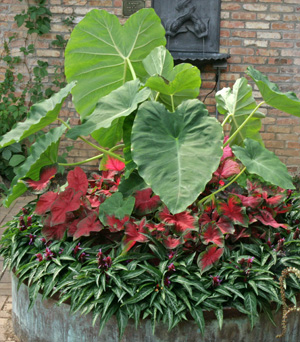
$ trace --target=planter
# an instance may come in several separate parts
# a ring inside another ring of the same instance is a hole
[[[22,342],[51,342],[55,341],[66,342],[113,342],[118,341],[118,331],[116,319],[112,319],[108,322],[99,339],[98,332],[98,326],[92,327],[92,314],[82,316],[78,314],[72,315],[69,314],[69,304],[63,304],[57,307],[55,298],[42,301],[42,297],[40,293],[32,309],[28,311],[29,302],[28,287],[24,284],[21,285],[19,291],[17,291],[18,279],[12,274],[13,318],[13,323],[15,334],[20,338]],[[133,321],[129,322],[121,342],[190,342],[199,341],[212,342],[216,341],[229,342],[236,341],[251,342],[255,341],[264,342],[276,341],[275,336],[280,333],[281,315],[281,310],[274,316],[277,327],[274,327],[265,315],[261,315],[260,320],[251,332],[249,319],[235,310],[230,309],[224,312],[224,322],[222,331],[219,330],[217,320],[211,318],[206,321],[206,332],[204,338],[200,335],[199,330],[194,322],[189,321],[181,323],[171,332],[167,332],[167,327],[162,324],[157,324],[155,335],[152,335],[151,325],[149,320],[142,320],[137,331],[134,326]],[[300,332],[299,315],[294,313],[289,315],[287,333],[279,342],[291,342],[299,340]]]

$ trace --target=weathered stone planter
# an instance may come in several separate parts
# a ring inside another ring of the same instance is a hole
[[[86,316],[74,315],[69,315],[69,305],[63,304],[58,307],[55,300],[51,299],[42,301],[42,296],[39,294],[36,302],[32,309],[28,311],[29,302],[28,289],[23,283],[17,292],[17,279],[13,274],[12,279],[13,313],[13,324],[15,332],[22,342],[100,342],[113,342],[118,341],[118,334],[117,323],[115,319],[111,319],[104,329],[100,338],[98,335],[98,326],[92,327],[92,313]],[[202,337],[199,330],[194,322],[183,322],[170,332],[167,331],[167,327],[158,323],[154,337],[152,334],[151,325],[149,320],[142,321],[137,331],[132,320],[127,327],[122,342],[204,342],[231,342],[235,341],[240,342],[271,342],[276,341],[276,335],[280,333],[281,312],[275,315],[275,321],[278,327],[274,327],[270,322],[265,315],[262,314],[259,322],[252,331],[247,317],[236,312],[236,310],[228,310],[224,315],[224,323],[222,331],[219,330],[217,321],[214,319],[207,320],[205,337]],[[294,313],[289,316],[287,333],[284,338],[277,340],[281,342],[295,342],[299,341],[300,335],[300,316]]]

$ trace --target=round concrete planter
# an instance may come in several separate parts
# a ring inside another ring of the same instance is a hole
[[[63,304],[58,307],[55,299],[50,299],[42,301],[42,296],[38,294],[37,300],[32,309],[28,311],[29,302],[28,289],[23,283],[17,292],[17,279],[13,274],[12,279],[13,313],[13,324],[15,332],[22,342],[118,342],[118,331],[116,319],[112,318],[107,324],[99,338],[98,333],[98,326],[92,327],[92,313],[86,316],[82,316],[78,314],[72,315],[69,314],[69,304]],[[152,334],[151,325],[149,320],[143,320],[136,331],[133,321],[130,320],[121,342],[218,342],[271,342],[276,341],[276,335],[280,333],[281,312],[275,315],[275,321],[278,326],[274,327],[270,322],[265,315],[261,315],[259,322],[252,331],[247,317],[229,309],[224,311],[224,324],[221,332],[215,319],[209,319],[206,323],[206,329],[205,336],[202,337],[195,323],[191,321],[183,322],[170,332],[167,331],[167,326],[158,323],[154,337]],[[277,340],[280,342],[294,342],[299,341],[300,331],[300,314],[294,313],[289,316],[288,323],[288,329],[284,338]]]

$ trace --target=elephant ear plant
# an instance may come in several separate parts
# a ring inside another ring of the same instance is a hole
[[[170,330],[189,313],[204,332],[203,310],[214,310],[221,328],[224,306],[232,306],[248,315],[253,326],[260,310],[266,311],[272,320],[269,302],[280,304],[279,288],[269,273],[278,278],[284,266],[300,267],[298,232],[293,221],[285,222],[285,215],[293,206],[293,183],[285,165],[271,152],[265,148],[259,132],[264,114],[258,109],[265,104],[300,117],[300,101],[294,93],[283,93],[260,72],[249,66],[247,73],[260,90],[263,100],[258,105],[252,95],[252,89],[246,78],[237,79],[232,89],[225,88],[216,93],[216,106],[224,118],[222,123],[210,116],[204,104],[197,99],[201,83],[200,72],[195,66],[185,63],[174,66],[173,58],[165,47],[165,31],[153,9],[144,9],[132,15],[122,27],[117,17],[103,10],[92,10],[73,30],[65,52],[65,69],[68,85],[49,99],[32,106],[27,118],[0,139],[0,148],[16,143],[58,121],[62,124],[50,129],[40,136],[32,146],[30,155],[19,169],[3,205],[8,206],[31,186],[39,196],[36,206],[31,205],[12,223],[2,239],[0,252],[5,256],[6,265],[16,269],[21,281],[28,279],[32,289],[30,295],[33,302],[41,289],[45,298],[60,290],[61,302],[71,297],[71,311],[94,312],[95,321],[101,315],[100,331],[111,315],[116,314],[121,336],[129,318],[150,317],[154,327],[157,320],[167,321]],[[81,162],[63,166],[78,166],[68,173],[68,183],[57,191],[44,192],[55,172],[58,161],[59,144],[64,134],[69,139],[79,139],[101,153]],[[71,94],[82,123],[74,127],[58,116],[64,101]],[[97,159],[101,172],[88,179],[79,165]],[[300,288],[295,282],[288,291],[290,300]],[[280,265],[275,261],[287,251],[294,257],[282,260]],[[224,136],[224,126],[229,127],[229,136]]]

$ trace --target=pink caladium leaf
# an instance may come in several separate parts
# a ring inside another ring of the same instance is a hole
[[[262,203],[263,199],[259,196],[245,196],[238,194],[236,194],[240,199],[243,206],[252,208],[253,209],[257,207]]]
[[[53,203],[57,198],[59,194],[51,191],[48,191],[48,192],[44,194],[41,196],[40,197],[36,205],[35,212],[40,215],[42,215],[49,211]]]
[[[67,177],[68,185],[67,189],[71,188],[76,192],[81,191],[84,196],[87,192],[88,186],[88,180],[85,173],[80,167],[76,167],[76,168],[68,173]]]
[[[86,197],[88,200],[92,208],[97,208],[95,209],[99,208],[100,205],[103,201],[102,202],[100,201],[98,196],[92,195],[87,195]]]
[[[223,234],[233,234],[235,231],[234,226],[232,222],[232,221],[227,218],[223,216],[221,216],[216,223],[216,224]]]
[[[50,184],[50,180],[54,177],[57,171],[57,167],[55,166],[47,166],[43,168],[42,168],[40,172],[40,179],[37,181],[27,178],[20,181],[23,183],[27,186],[27,188],[35,194],[41,194],[48,190]]]
[[[227,159],[222,162],[221,163],[218,169],[214,172],[214,176],[221,178],[226,179],[232,176],[240,173],[240,168],[238,163],[231,159]]]
[[[80,199],[82,195],[82,192],[78,192],[76,193],[73,188],[69,188],[64,191],[65,192],[60,193],[55,201],[50,208],[52,216],[51,222],[51,226],[65,222],[67,213],[79,209],[80,205]]]
[[[248,226],[248,218],[243,212],[243,208],[241,207],[237,197],[233,196],[229,196],[227,204],[226,202],[220,203],[219,208],[220,212],[224,215],[231,219],[235,224],[240,224],[244,226]]]
[[[264,191],[263,196],[264,200],[265,200],[267,205],[273,206],[277,206],[281,203],[282,203],[285,197],[286,197],[285,194],[279,194],[268,198],[267,194]]]
[[[216,245],[212,245],[208,247],[207,248],[207,249],[199,255],[199,265],[202,271],[206,270],[211,266],[217,261],[220,259],[224,251],[224,249],[222,248],[218,248],[218,246]]]
[[[106,164],[105,162],[104,169],[106,170],[121,171],[125,168],[125,163],[117,159],[110,156],[109,155]]]
[[[134,222],[129,222],[126,224],[126,228],[125,233],[127,237],[126,238],[126,242],[131,241],[141,242],[145,242],[149,240],[148,239],[144,234],[148,233],[147,232],[147,230],[145,228],[145,219],[142,219],[139,224],[137,224]]]
[[[195,228],[195,220],[193,216],[189,213],[186,211],[174,215],[170,214],[170,213],[167,207],[165,207],[162,212],[159,213],[159,218],[165,223],[170,225],[174,225],[177,233],[183,233],[187,231],[188,230],[194,230]]]
[[[98,219],[97,215],[94,211],[87,216],[87,217],[80,221],[77,225],[77,229],[74,235],[74,239],[76,239],[82,236],[89,236],[91,232],[99,232],[102,228],[103,227]]]
[[[174,249],[179,245],[181,244],[180,238],[177,238],[170,235],[168,235],[164,240],[163,238],[163,243],[166,248],[169,249]]]
[[[260,210],[259,213],[259,215],[255,215],[255,218],[265,225],[268,226],[270,226],[274,228],[278,228],[281,227],[286,229],[289,227],[285,224],[276,222],[275,220],[269,211],[265,210]]]
[[[160,204],[160,200],[159,196],[156,195],[151,197],[152,193],[152,189],[151,188],[147,188],[147,189],[136,191],[135,196],[135,208],[138,213],[142,215],[144,215],[152,212],[156,210]]]
[[[122,230],[124,230],[125,223],[129,221],[129,216],[125,216],[122,220],[115,218],[115,216],[106,216],[106,224],[107,224],[110,231],[111,232],[118,232]]]
[[[218,246],[222,247],[224,243],[224,238],[222,233],[218,227],[217,228],[216,224],[208,223],[204,228],[201,237],[204,244],[212,243],[217,245]]]
[[[223,150],[223,154],[221,158],[221,161],[225,160],[226,158],[230,158],[234,156],[231,148],[229,145],[226,145]],[[229,138],[229,136],[225,136],[223,142],[223,144],[226,143],[226,142]]]
[[[235,242],[242,238],[246,238],[250,237],[250,235],[246,229],[247,228],[243,228],[240,227],[236,228],[236,230],[233,240]]]

